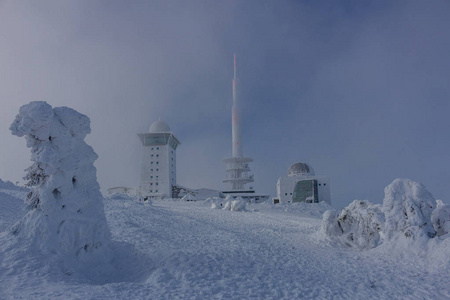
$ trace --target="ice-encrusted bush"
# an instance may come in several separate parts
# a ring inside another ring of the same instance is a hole
[[[355,200],[347,207],[343,209],[340,213],[329,210],[323,214],[322,230],[326,235],[331,236],[338,237],[342,243],[346,244],[346,245],[363,249],[366,248],[372,248],[379,244],[380,238],[379,232],[383,229],[384,217],[381,211],[380,205],[372,204],[368,201]]]
[[[436,200],[434,198],[422,184],[408,179],[395,179],[390,185],[385,188],[385,197],[383,201],[382,209],[386,219],[384,233],[390,238],[396,233],[401,232],[406,237],[415,239],[422,236],[433,237],[437,234],[432,226],[431,215],[435,207]]]
[[[18,114],[10,127],[12,134],[26,139],[27,147],[31,148],[31,158],[33,165],[29,168],[26,177],[28,184],[32,189],[27,198],[27,204],[29,211],[25,217],[11,229],[12,233],[29,241],[33,252],[37,250],[46,255],[55,255],[65,260],[71,258],[76,262],[91,261],[99,262],[104,259],[108,259],[110,252],[107,247],[110,241],[110,234],[106,221],[100,189],[96,177],[96,169],[93,164],[97,156],[91,147],[85,143],[84,139],[90,131],[90,121],[88,117],[68,107],[59,107],[53,108],[44,101],[35,101],[21,107]]]
[[[218,197],[213,197],[211,198],[207,198],[205,201],[205,203],[211,203],[211,208],[214,209],[222,209],[223,207],[223,199]]]
[[[443,204],[436,209],[436,201],[423,185],[408,179],[397,179],[385,188],[385,195],[382,206],[373,204],[368,201],[362,201],[356,200],[340,212],[328,211],[323,215],[322,226],[322,232],[326,235],[337,239],[349,246],[361,248],[374,248],[384,240],[394,241],[400,238],[425,241],[438,235],[443,235],[449,231],[450,219],[450,208]]]
[[[225,200],[226,200],[226,202],[223,209],[233,211],[245,211],[246,209],[246,201],[244,200],[240,197],[238,197],[234,199],[231,197],[227,196]]]
[[[449,233],[450,231],[450,205],[448,205],[444,204],[441,200],[437,200],[437,207],[433,212],[431,216],[431,220],[434,228],[438,236],[441,236]]]

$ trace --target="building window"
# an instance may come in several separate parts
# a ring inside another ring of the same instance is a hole
[[[159,154],[157,154],[156,157],[159,157]]]
[[[327,183],[322,184],[325,186],[326,184]]]
[[[152,157],[155,155],[151,154],[151,158]]]
[[[156,170],[157,171],[159,171],[158,167]]]
[[[153,169],[151,169],[151,172],[153,172]]]
[[[153,161],[150,163],[153,164]]]
[[[156,176],[157,180],[159,177],[160,176]]]
[[[289,195],[287,194],[289,193],[285,193],[285,196]]]
[[[159,161],[157,161],[156,164],[159,164]]]
[[[152,152],[154,149],[152,146],[151,148]]]
[[[151,193],[154,191],[150,190],[150,194]]]
[[[156,150],[159,150],[159,147],[156,147]]]
[[[158,190],[155,190],[155,193],[158,193]]]
[[[158,182],[156,182],[155,185],[158,186]]]
[[[150,176],[150,178],[153,178],[153,176]]]
[[[150,186],[153,186],[153,183],[150,183]]]

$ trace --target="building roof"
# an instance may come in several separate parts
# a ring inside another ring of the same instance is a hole
[[[294,164],[288,169],[287,175],[290,176],[307,175],[314,176],[315,174],[314,169],[309,165],[305,163],[299,162],[298,162]]]
[[[150,133],[165,133],[170,132],[170,127],[163,121],[159,120],[154,122],[153,122],[150,127],[149,130]]]

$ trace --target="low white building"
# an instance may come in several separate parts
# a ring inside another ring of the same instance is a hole
[[[118,186],[120,187],[115,187],[107,189],[107,190],[108,195],[117,194],[115,193],[125,194],[129,196],[135,196],[136,194],[136,189],[134,188],[126,187]]]
[[[286,177],[280,177],[277,182],[277,197],[273,198],[273,203],[289,203],[298,202],[317,203],[323,201],[331,204],[331,193],[329,179],[323,176],[316,176],[312,167],[305,163],[298,162],[292,165],[288,170]]]
[[[151,198],[172,198],[173,188],[176,184],[176,150],[180,142],[170,130],[169,126],[164,121],[156,121],[150,125],[149,133],[138,134],[142,144],[141,167],[139,189],[139,195]]]

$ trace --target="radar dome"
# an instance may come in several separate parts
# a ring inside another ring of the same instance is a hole
[[[306,175],[313,176],[315,175],[315,173],[312,167],[309,164],[299,162],[294,164],[288,169],[287,175],[290,176]]]
[[[150,127],[149,132],[152,133],[159,133],[170,132],[170,128],[169,127],[164,121],[159,120],[154,122],[153,122]]]

